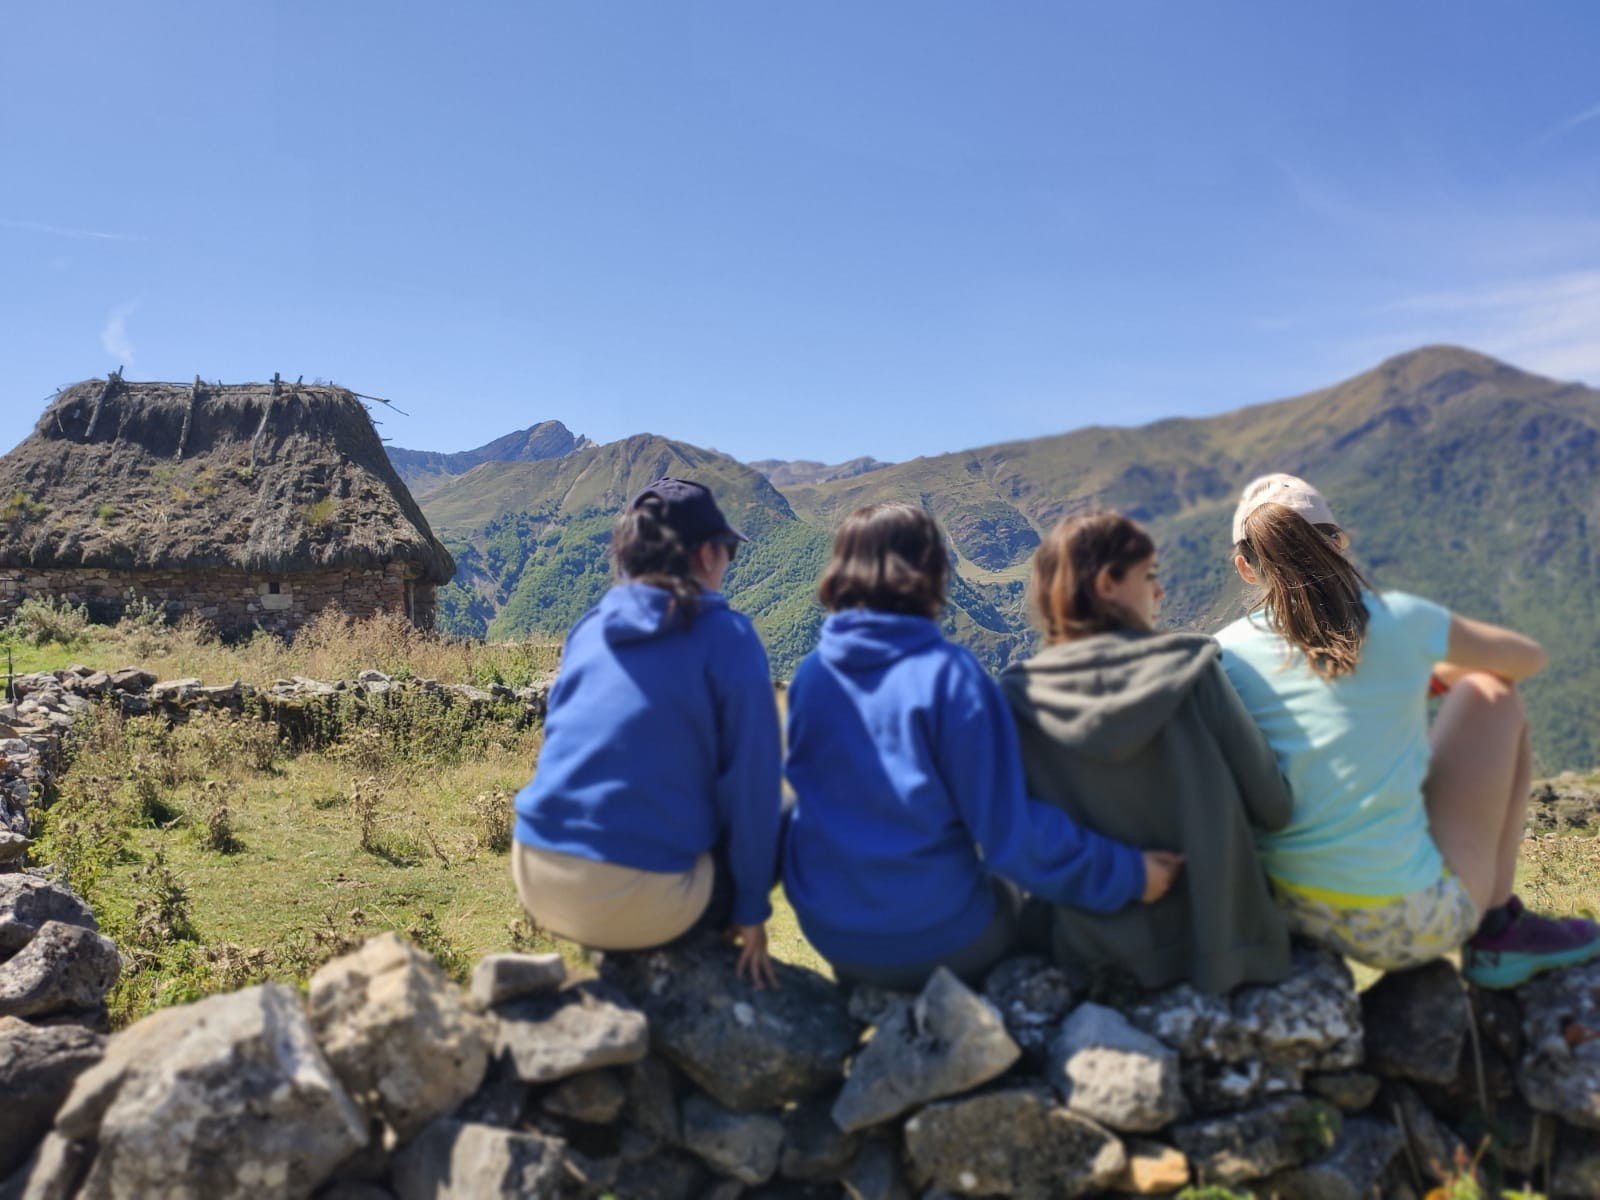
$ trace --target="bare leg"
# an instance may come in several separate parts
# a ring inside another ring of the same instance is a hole
[[[1430,733],[1432,760],[1424,791],[1431,832],[1447,864],[1461,880],[1481,914],[1509,899],[1520,844],[1531,770],[1525,709],[1514,687],[1496,676],[1476,671],[1463,677],[1446,696]]]

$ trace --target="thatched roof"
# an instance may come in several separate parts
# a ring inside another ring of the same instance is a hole
[[[69,386],[49,405],[31,436],[0,461],[0,566],[151,568],[227,566],[274,573],[412,562],[436,584],[450,580],[455,565],[390,464],[364,403],[347,389],[324,385],[131,383],[114,376]]]

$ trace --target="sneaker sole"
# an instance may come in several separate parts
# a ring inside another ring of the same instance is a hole
[[[1600,956],[1600,940],[1561,953],[1550,955],[1501,954],[1494,965],[1473,964],[1462,969],[1463,978],[1478,987],[1493,990],[1516,987],[1538,975],[1552,970],[1583,963]]]

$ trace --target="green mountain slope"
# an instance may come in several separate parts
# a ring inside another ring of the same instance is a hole
[[[894,499],[922,505],[942,521],[957,555],[947,628],[995,668],[1028,649],[1023,590],[1028,560],[1042,533],[1064,513],[1114,506],[1149,524],[1161,548],[1171,623],[1213,630],[1241,611],[1241,589],[1229,565],[1228,522],[1238,489],[1253,476],[1277,469],[1306,475],[1324,489],[1354,537],[1357,557],[1380,587],[1415,589],[1465,613],[1523,628],[1552,648],[1552,666],[1528,688],[1542,770],[1600,764],[1600,570],[1594,542],[1600,516],[1600,391],[1537,377],[1467,350],[1429,346],[1325,390],[1204,419],[1167,420],[1139,428],[1095,428],[885,466],[846,478],[774,488],[761,473],[715,452],[647,435],[538,462],[488,463],[440,484],[422,500],[425,513],[458,560],[458,576],[441,601],[442,622],[458,631],[502,636],[563,628],[606,587],[604,552],[610,520],[629,494],[662,473],[688,475],[713,486],[732,520],[754,536],[728,575],[730,599],[755,617],[778,673],[786,674],[813,643],[821,614],[813,598],[833,526],[858,504]]]

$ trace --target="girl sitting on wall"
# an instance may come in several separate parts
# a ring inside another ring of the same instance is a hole
[[[1062,519],[1046,537],[1031,560],[1030,594],[1046,643],[1040,654],[1005,671],[1000,680],[1016,721],[1029,792],[1092,830],[1131,844],[1170,846],[1182,853],[1186,870],[1178,885],[1156,903],[1101,916],[1060,905],[1053,919],[1054,956],[1069,970],[1116,967],[1150,989],[1188,980],[1205,991],[1222,993],[1243,982],[1275,982],[1289,971],[1288,933],[1253,849],[1252,828],[1278,829],[1290,818],[1290,798],[1271,751],[1221,670],[1217,642],[1194,633],[1155,632],[1163,598],[1154,543],[1144,529],[1127,517],[1110,512]]]
[[[1295,801],[1288,825],[1260,839],[1263,861],[1292,927],[1361,962],[1385,969],[1409,967],[1461,948],[1463,975],[1482,987],[1512,987],[1539,972],[1600,955],[1600,930],[1590,920],[1549,918],[1528,913],[1511,893],[1532,773],[1527,721],[1516,683],[1543,668],[1547,656],[1537,643],[1513,631],[1460,616],[1430,601],[1400,592],[1376,593],[1345,555],[1350,541],[1318,490],[1294,476],[1276,475],[1254,480],[1244,491],[1233,521],[1234,566],[1253,592],[1248,614],[1219,633],[1225,670],[1279,758]],[[1426,705],[1430,689],[1444,696],[1430,730]]]
[[[945,640],[935,620],[945,601],[948,558],[943,536],[930,515],[906,504],[880,504],[856,510],[840,526],[819,595],[828,612],[818,649],[799,664],[788,691],[788,778],[797,796],[782,855],[784,887],[808,939],[844,982],[916,990],[940,964],[974,982],[1013,946],[1022,899],[1016,885],[1054,903],[1113,913],[1136,901],[1153,902],[1166,893],[1180,864],[1175,855],[1142,851],[1081,828],[1067,814],[1028,799],[1014,730],[996,685],[967,650]]]
[[[664,477],[637,494],[615,525],[610,549],[618,582],[568,633],[559,677],[551,693],[536,776],[517,796],[513,872],[521,903],[545,929],[586,946],[613,951],[658,947],[697,927],[731,927],[741,943],[738,972],[759,985],[777,984],[765,941],[780,819],[780,750],[774,694],[765,652],[747,617],[732,611],[718,589],[743,535],[728,525],[708,488],[689,481]]]

